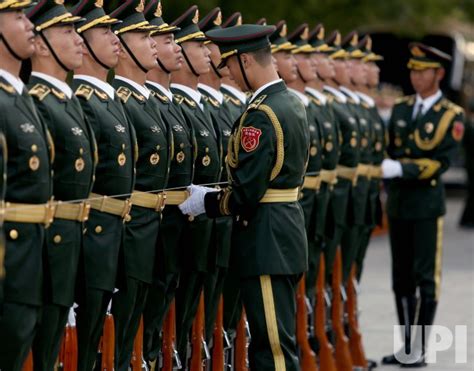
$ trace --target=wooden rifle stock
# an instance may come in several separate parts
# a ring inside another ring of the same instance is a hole
[[[247,358],[248,358],[247,351],[247,342],[246,319],[245,311],[246,310],[242,309],[241,317],[237,325],[236,333],[235,346],[235,371],[248,371]]]
[[[141,316],[139,325],[136,336],[135,337],[132,355],[131,364],[132,371],[141,371],[142,367],[143,349],[143,335],[144,331],[143,316]]]
[[[193,323],[192,330],[191,340],[192,352],[190,364],[190,371],[203,371],[205,368],[205,363],[202,356],[203,351],[204,333],[204,326],[205,322],[204,311],[204,295],[201,291],[197,312]]]
[[[115,331],[113,315],[107,312],[104,324],[102,338],[100,344],[100,351],[102,355],[101,364],[101,371],[114,371],[115,345]]]
[[[219,302],[213,334],[212,364],[212,371],[224,371],[225,354],[224,353],[223,323],[224,317],[223,310],[224,306],[223,301],[223,296],[221,295]]]

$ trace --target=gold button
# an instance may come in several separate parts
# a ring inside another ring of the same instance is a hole
[[[243,222],[242,223],[244,227],[247,227],[248,225],[248,221],[247,220],[243,220]]]
[[[13,229],[9,232],[9,235],[12,240],[16,240],[18,238],[19,234],[17,230]]]
[[[80,154],[82,155],[84,152],[83,148],[80,148],[79,151]]]
[[[411,140],[415,139],[414,138],[414,136],[415,135],[411,134],[407,137]]]
[[[437,185],[437,181],[435,179],[431,180],[431,184],[430,182],[431,186],[435,187]]]
[[[37,152],[38,148],[39,147],[35,144],[34,143],[31,147],[31,151],[33,152]]]
[[[102,226],[99,225],[95,227],[95,232],[98,234],[100,234],[103,230]]]
[[[59,235],[55,235],[53,239],[53,240],[55,244],[59,244],[62,240],[61,236]]]
[[[408,148],[406,148],[405,151],[406,154],[410,154],[411,152],[412,151]]]
[[[191,222],[194,221],[194,216],[189,216],[188,220]]]
[[[126,223],[131,221],[132,219],[131,215],[129,214],[127,214],[124,219],[125,224]]]
[[[87,228],[84,228],[82,232],[84,236],[87,232]]]

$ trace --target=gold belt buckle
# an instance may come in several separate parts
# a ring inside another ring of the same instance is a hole
[[[164,210],[166,202],[166,193],[160,193],[156,195],[157,197],[157,202],[155,206],[155,211],[160,212],[161,212]]]
[[[45,227],[49,227],[52,222],[54,221],[54,217],[56,210],[56,208],[57,204],[53,201],[51,200],[44,205],[45,209],[45,218],[43,222],[45,226]]]
[[[125,201],[124,199],[124,207],[122,211],[121,217],[122,217],[126,222],[128,218],[129,220],[129,215],[132,207],[132,203],[131,203],[130,199],[126,199]]]
[[[90,209],[91,211],[91,206],[89,202],[85,201],[80,203],[80,210],[78,218],[78,221],[85,222],[89,219]]]

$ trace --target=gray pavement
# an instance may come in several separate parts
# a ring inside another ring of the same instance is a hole
[[[448,200],[448,210],[445,220],[443,252],[443,270],[440,303],[435,321],[436,324],[448,327],[453,333],[456,325],[462,325],[467,326],[467,363],[456,364],[454,347],[446,351],[437,353],[437,362],[429,365],[428,370],[433,371],[449,371],[453,370],[474,371],[474,231],[459,229],[457,224],[463,205],[462,199],[453,198]],[[367,357],[379,361],[383,355],[393,352],[393,325],[397,323],[393,296],[391,290],[391,275],[389,241],[387,236],[379,236],[373,238],[367,254],[364,273],[361,284],[361,292],[359,302],[361,313],[360,320]],[[397,366],[379,366],[376,370],[396,370]]]

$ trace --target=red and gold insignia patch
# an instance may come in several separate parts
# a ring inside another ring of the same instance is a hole
[[[452,133],[454,140],[458,141],[458,142],[462,140],[464,132],[464,126],[463,122],[459,121],[455,121],[453,126]]]
[[[241,144],[243,148],[246,152],[251,152],[258,148],[259,144],[259,140],[262,133],[263,132],[259,129],[252,127],[245,127],[241,129]]]

